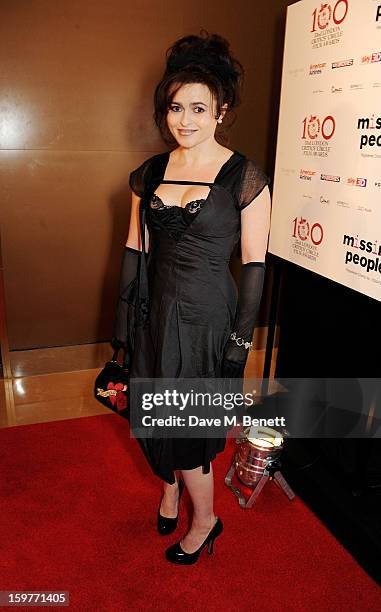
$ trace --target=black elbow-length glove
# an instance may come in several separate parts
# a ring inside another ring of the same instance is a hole
[[[137,277],[140,251],[129,246],[125,246],[121,266],[119,282],[119,294],[116,307],[116,314],[113,331],[113,335],[110,344],[114,350],[122,348],[127,350],[129,346],[128,339],[128,305],[131,303],[134,286],[134,282]]]
[[[225,378],[242,378],[248,356],[249,348],[251,344],[262,295],[265,272],[265,262],[249,262],[242,265],[240,284],[235,320],[232,330],[235,335],[235,340],[230,338],[226,344],[222,361],[221,375]]]

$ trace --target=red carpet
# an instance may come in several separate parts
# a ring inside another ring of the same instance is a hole
[[[206,611],[225,610],[297,611],[320,612],[343,610],[357,612],[381,609],[381,590],[297,497],[291,503],[274,483],[267,484],[255,508],[243,511],[223,481],[232,456],[234,441],[230,440],[227,450],[214,461],[216,512],[224,522],[225,532],[216,541],[213,556],[203,551],[196,566],[182,567],[170,564],[163,557],[165,548],[180,538],[187,526],[189,499],[187,493],[182,498],[179,527],[175,533],[165,538],[155,533],[156,512],[162,484],[151,473],[135,440],[130,439],[127,423],[112,413],[106,415],[9,428],[0,430],[1,474],[0,478],[1,522],[0,590],[65,590],[70,592],[70,609],[76,611],[166,610],[183,611],[202,609]]]

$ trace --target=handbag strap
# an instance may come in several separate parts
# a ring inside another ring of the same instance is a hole
[[[129,353],[127,349],[123,347],[118,347],[120,348],[115,349],[113,354],[112,357],[112,361],[118,362],[117,361],[118,356],[120,349],[121,348],[122,348],[124,353],[123,358],[123,369],[129,370],[130,368],[130,357]]]
[[[130,355],[127,349],[122,349],[124,350],[123,365],[123,369],[129,370],[130,368]]]
[[[142,249],[140,256],[140,261],[138,277],[138,281],[136,322],[139,326],[147,327],[149,318],[149,293],[147,267],[152,255],[152,248],[146,254],[145,242],[146,212],[153,194],[163,178],[168,159],[169,152],[164,153],[153,156],[145,183],[142,197],[139,208],[139,220],[140,234]]]

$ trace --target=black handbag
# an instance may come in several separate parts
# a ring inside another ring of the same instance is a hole
[[[94,397],[103,405],[124,418],[129,419],[128,391],[129,379],[129,369],[128,365],[129,357],[126,349],[122,349],[124,352],[123,364],[118,363],[117,358],[120,349],[118,347],[114,352],[111,360],[106,362],[104,367],[96,378],[94,385]]]

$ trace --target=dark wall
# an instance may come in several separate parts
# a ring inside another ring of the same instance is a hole
[[[381,341],[381,327],[380,323],[381,307],[379,302],[331,280],[292,264],[276,258],[278,264],[282,269],[282,284],[279,311],[280,334],[278,352],[277,375],[284,377],[378,378],[381,374],[381,360],[379,354],[379,348]]]
[[[380,315],[381,307],[379,302],[293,264],[277,260],[276,265],[281,268],[280,327],[276,376],[280,378],[296,378],[311,379],[304,386],[306,399],[298,421],[318,424],[312,436],[287,438],[283,458],[283,473],[294,490],[372,577],[381,585],[381,534],[380,527],[381,505],[381,442],[380,438],[381,400],[381,368],[379,352],[381,337]],[[330,404],[324,417],[313,401],[315,389],[323,388],[326,378],[335,379],[337,403]],[[358,378],[379,379],[372,382],[372,396],[366,401]],[[329,421],[341,435],[319,435],[318,431],[334,431],[324,427]],[[323,381],[315,384],[315,378]],[[356,426],[356,438],[352,433]]]

